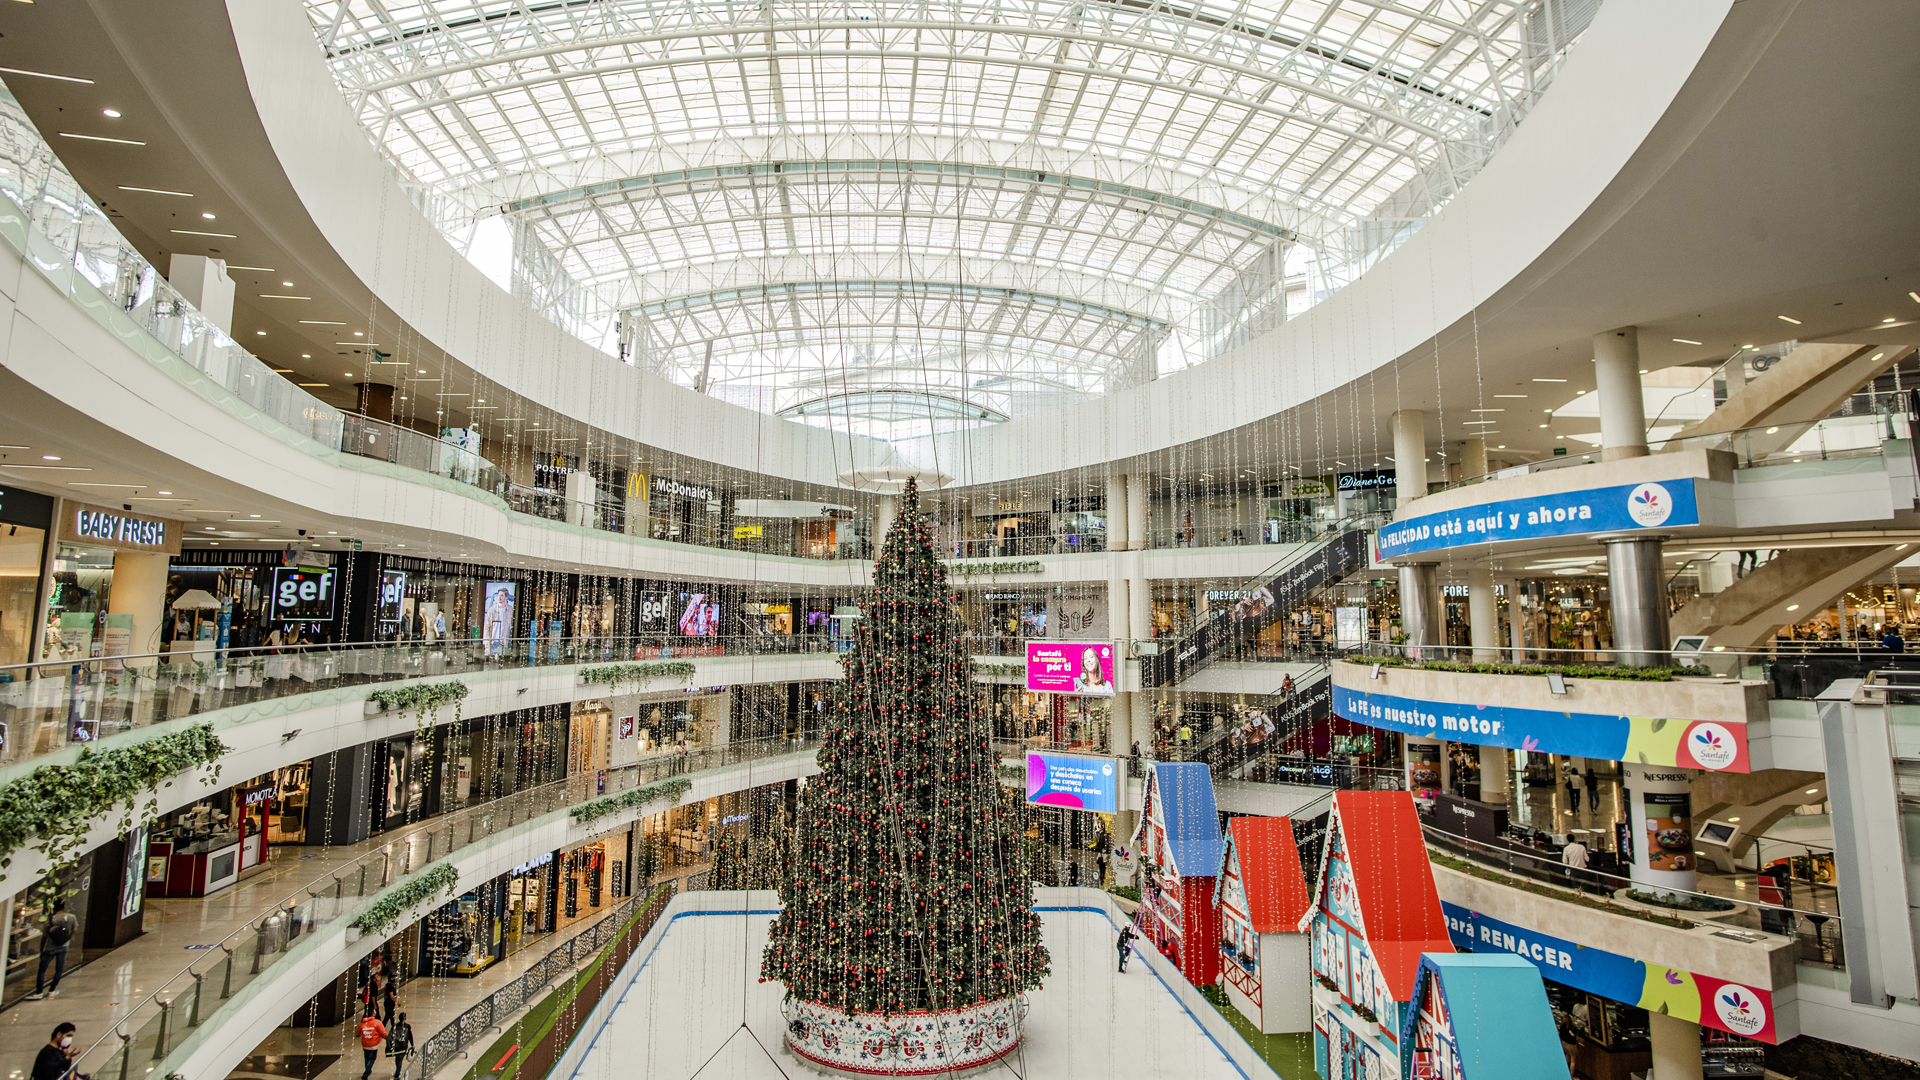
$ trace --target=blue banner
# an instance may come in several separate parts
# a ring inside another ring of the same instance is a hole
[[[1745,724],[1544,710],[1415,699],[1334,687],[1334,714],[1349,721],[1423,737],[1548,753],[1717,771],[1750,772]]]
[[[1690,478],[1583,490],[1482,504],[1398,520],[1378,531],[1377,550],[1382,559],[1470,544],[1695,525],[1699,524],[1695,479]]]

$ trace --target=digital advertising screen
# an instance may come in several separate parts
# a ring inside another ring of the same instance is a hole
[[[1028,641],[1026,655],[1026,689],[1030,692],[1043,692],[1082,696],[1112,697],[1116,692],[1114,677],[1114,650],[1111,643],[1084,643]]]
[[[489,654],[497,655],[505,651],[506,642],[512,637],[515,622],[515,609],[517,597],[517,582],[487,582],[484,587],[484,602],[482,618],[482,638]]]
[[[1103,813],[1115,813],[1118,805],[1117,769],[1113,758],[1029,751],[1027,755],[1027,801],[1032,804]]]
[[[721,608],[717,596],[703,593],[682,593],[683,606],[679,621],[679,633],[688,636],[718,636],[720,632]]]

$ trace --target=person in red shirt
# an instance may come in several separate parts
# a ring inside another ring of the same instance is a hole
[[[365,1063],[362,1080],[368,1080],[377,1061],[379,1051],[388,1034],[386,1026],[376,1016],[373,1007],[369,1006],[363,1020],[358,1024],[357,1031],[363,1048]]]

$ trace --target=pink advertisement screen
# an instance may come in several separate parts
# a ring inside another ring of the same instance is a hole
[[[1111,643],[1083,643],[1028,641],[1026,647],[1026,689],[1030,691],[1085,696],[1113,696],[1116,692],[1114,680],[1114,651]]]

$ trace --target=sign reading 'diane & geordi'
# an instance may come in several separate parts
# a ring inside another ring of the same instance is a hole
[[[1471,544],[1700,524],[1694,478],[1614,486],[1482,504],[1408,518],[1383,527],[1378,534],[1378,552],[1382,559]]]

